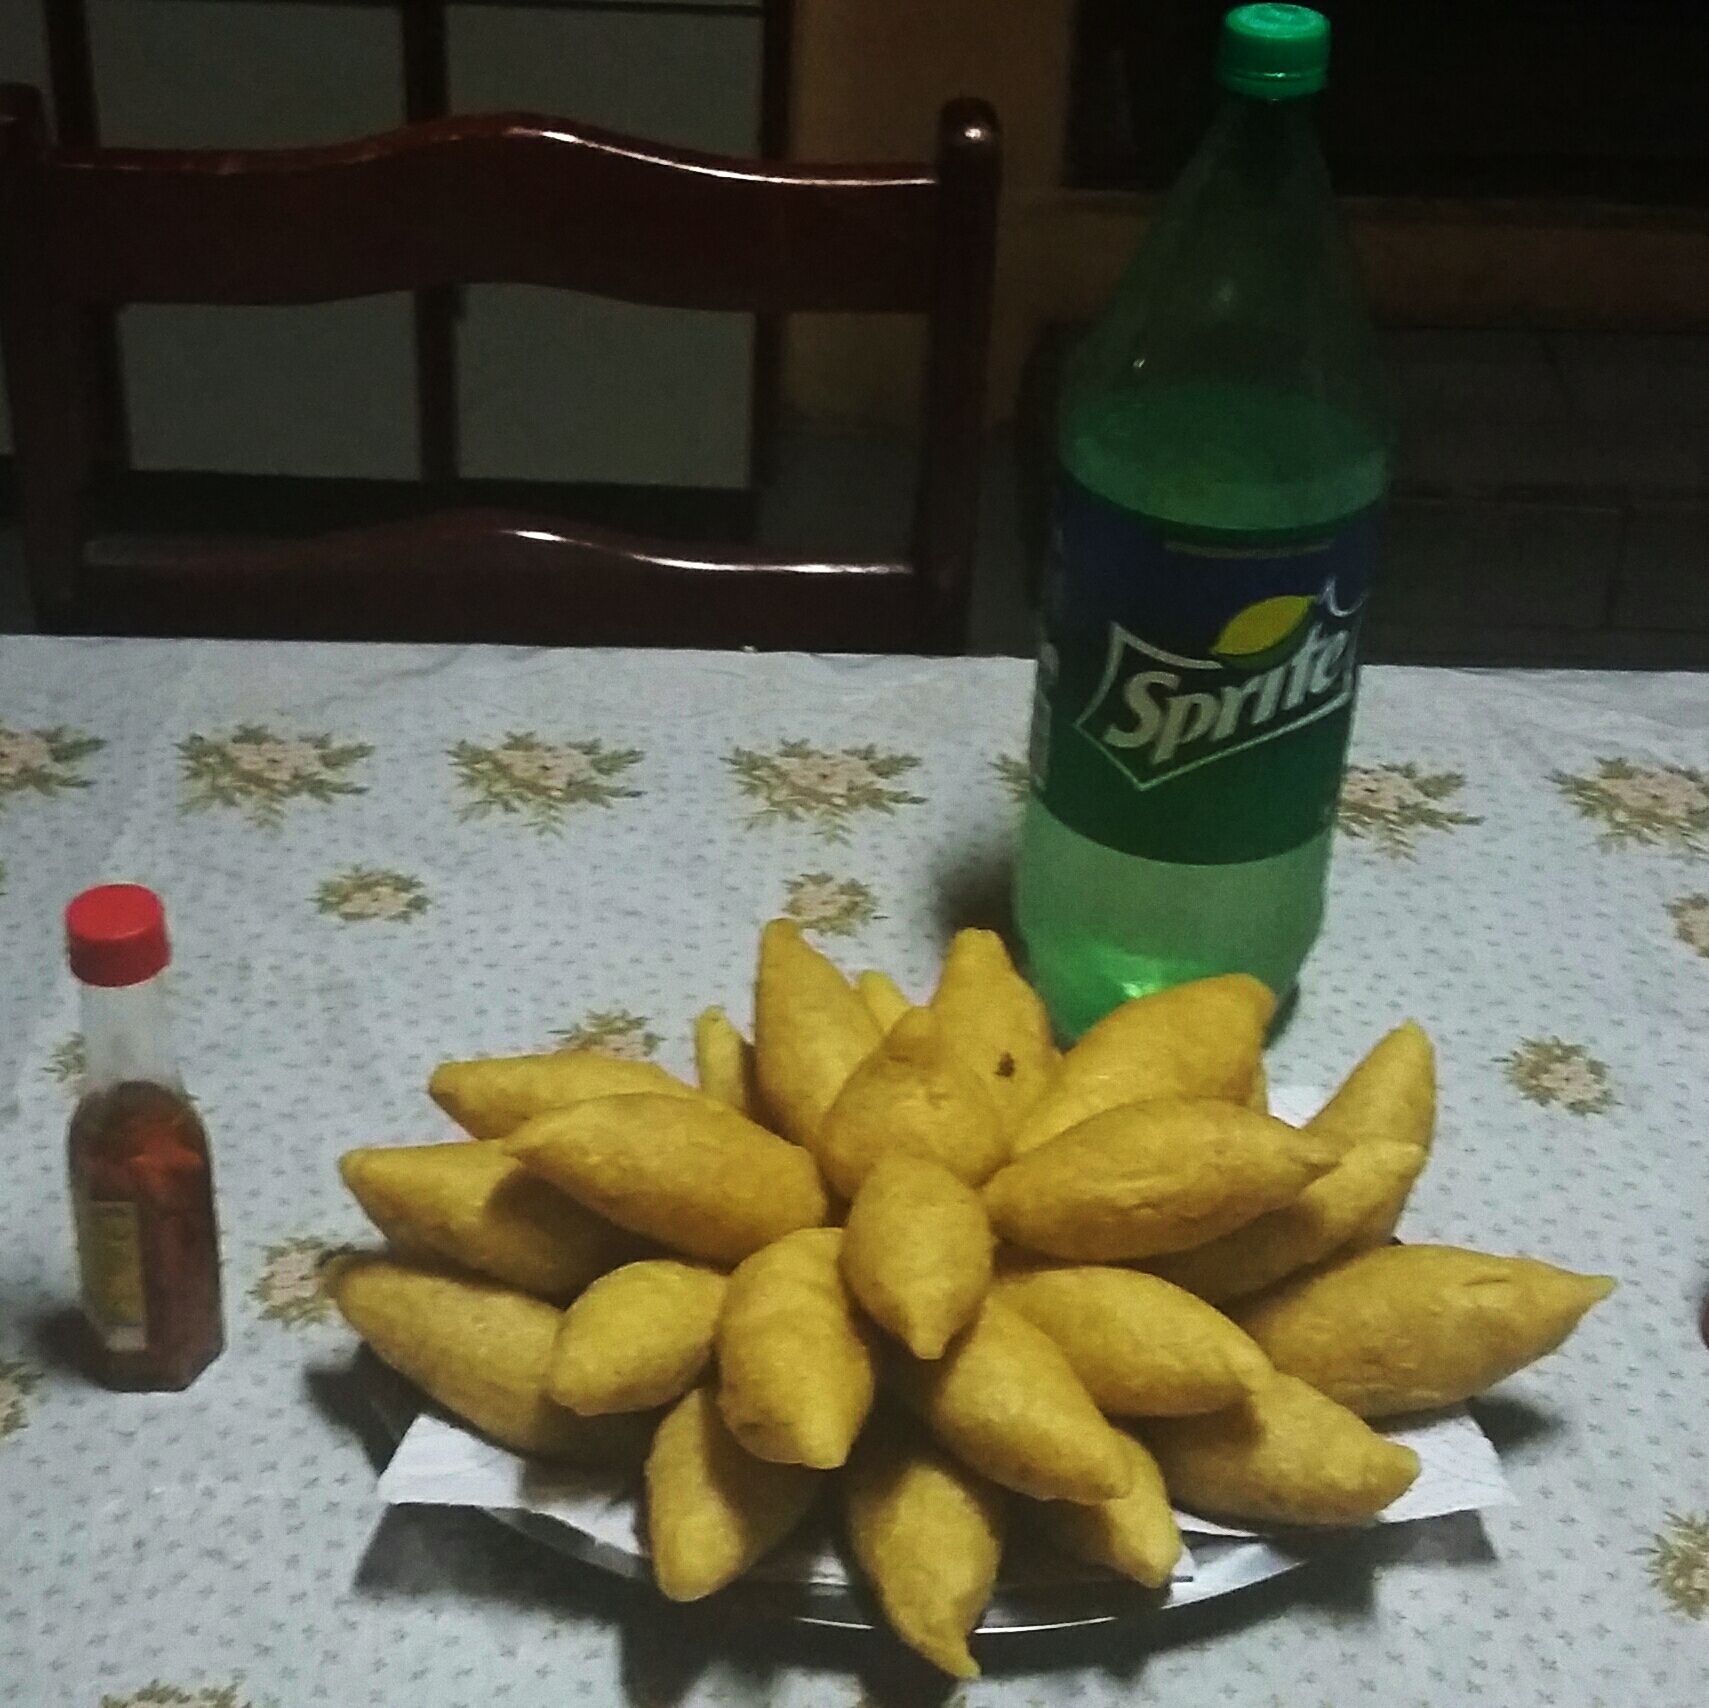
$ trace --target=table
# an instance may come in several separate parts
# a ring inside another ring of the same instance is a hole
[[[437,1057],[590,1040],[685,1068],[692,1013],[716,999],[744,1018],[756,923],[792,910],[849,966],[882,965],[923,993],[947,930],[1001,906],[1030,676],[1022,663],[0,639],[0,1681],[14,1708],[308,1708],[312,1705],[749,1704],[834,1708],[937,1701],[936,1688],[889,1644],[737,1625],[714,1608],[679,1613],[537,1552],[477,1515],[378,1510],[368,1413],[349,1382],[350,1340],[314,1286],[314,1256],[365,1232],[332,1167],[343,1148],[443,1130],[420,1086]],[[1709,1145],[1703,1141],[1709,1026],[1709,688],[1700,677],[1368,671],[1341,823],[1329,926],[1271,1070],[1279,1079],[1328,1084],[1391,1022],[1413,1014],[1437,1036],[1444,1063],[1440,1143],[1405,1230],[1617,1273],[1623,1285],[1565,1350],[1481,1407],[1521,1500],[1486,1520],[1353,1540],[1302,1576],[1181,1621],[987,1649],[988,1677],[954,1698],[967,1705],[1174,1704],[1691,1708],[1709,1680],[1709,1359],[1695,1328],[1709,1257]],[[60,1143],[77,1074],[75,993],[61,968],[58,911],[75,887],[111,876],[158,885],[176,931],[179,1045],[216,1146],[230,1347],[187,1397],[110,1396],[64,1368],[60,1316],[74,1291]]]

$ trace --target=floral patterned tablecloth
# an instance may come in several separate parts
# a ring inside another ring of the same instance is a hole
[[[1000,913],[1019,795],[1029,672],[1021,663],[0,640],[0,1697],[11,1708],[485,1708],[491,1704],[754,1704],[823,1708],[937,1701],[942,1693],[888,1642],[745,1624],[716,1609],[677,1610],[558,1560],[474,1514],[379,1510],[371,1417],[315,1274],[319,1255],[364,1233],[332,1164],[351,1145],[441,1132],[421,1080],[439,1056],[582,1043],[687,1067],[691,1015],[715,999],[743,1017],[756,924],[787,911],[851,966],[880,965],[923,993],[949,930]],[[1326,1085],[1393,1020],[1414,1014],[1437,1036],[1445,1069],[1440,1141],[1406,1231],[1615,1272],[1623,1285],[1560,1355],[1503,1387],[1480,1411],[1521,1498],[1516,1509],[1337,1543],[1306,1573],[1193,1616],[986,1646],[987,1678],[953,1695],[967,1706],[1127,1703],[1293,1708],[1462,1704],[1699,1708],[1709,1697],[1709,1358],[1695,1327],[1709,1267],[1709,683],[1698,677],[1369,670],[1342,807],[1329,926],[1271,1070],[1279,1079]],[[74,1291],[61,1144],[80,1069],[74,993],[61,967],[59,909],[79,885],[117,876],[158,886],[174,923],[180,1049],[216,1146],[230,1349],[186,1397],[116,1397],[84,1383],[66,1363],[63,1312]]]

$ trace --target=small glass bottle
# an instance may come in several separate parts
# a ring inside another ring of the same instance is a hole
[[[84,1313],[90,1326],[96,1373],[110,1387],[137,1390],[185,1389],[223,1348],[218,1241],[207,1135],[178,1075],[170,1044],[162,976],[171,958],[160,898],[141,885],[117,884],[89,889],[73,899],[66,912],[68,959],[81,987],[86,1086],[69,1125],[68,1159]]]

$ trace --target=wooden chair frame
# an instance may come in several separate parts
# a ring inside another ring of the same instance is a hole
[[[307,638],[459,640],[950,651],[962,646],[975,545],[1000,156],[996,118],[983,103],[963,99],[944,108],[931,169],[772,164],[671,149],[528,114],[453,117],[326,148],[184,151],[54,147],[35,90],[0,87],[0,321],[11,404],[26,567],[39,621],[49,630]],[[922,457],[909,554],[895,561],[837,562],[693,549],[546,518],[472,509],[299,540],[105,537],[91,526],[97,473],[93,326],[128,303],[288,304],[484,282],[532,283],[664,306],[755,312],[915,313],[928,322]]]

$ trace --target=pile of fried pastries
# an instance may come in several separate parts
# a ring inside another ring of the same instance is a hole
[[[1554,1349],[1614,1283],[1540,1262],[1391,1237],[1432,1145],[1436,1086],[1431,1042],[1411,1023],[1382,1038],[1316,1117],[1298,1128],[1268,1114],[1261,1054],[1273,996],[1244,974],[1209,978],[1125,1003],[1060,1053],[1039,1001],[990,931],[956,935],[929,1003],[914,1007],[882,973],[848,978],[785,920],[761,933],[751,1045],[718,1008],[697,1021],[693,1088],[654,1064],[584,1050],[442,1063],[428,1088],[468,1140],[349,1152],[341,1174],[389,1249],[338,1258],[327,1282],[345,1318],[375,1353],[474,1429],[517,1453],[644,1473],[647,1541],[659,1590],[683,1602],[713,1594],[753,1566],[822,1501],[835,1502],[851,1556],[897,1636],[950,1675],[978,1675],[968,1643],[997,1581],[1006,1534],[1021,1532],[1157,1590],[1168,1583],[1182,1546],[1172,1506],[1258,1526],[1355,1526],[1387,1508],[1418,1476],[1418,1457],[1371,1422],[1457,1404]]]

